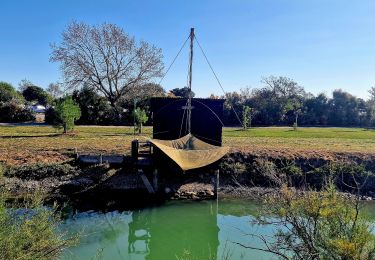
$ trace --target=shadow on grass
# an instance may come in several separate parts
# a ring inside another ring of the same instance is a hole
[[[13,135],[5,136],[0,136],[0,139],[9,139],[26,138],[36,138],[51,137],[55,137],[63,135],[59,133],[57,134],[41,135],[21,135],[11,136]]]

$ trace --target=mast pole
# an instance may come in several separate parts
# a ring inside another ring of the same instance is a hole
[[[194,28],[191,28],[190,33],[190,48],[189,67],[189,84],[188,89],[189,87],[188,106],[188,132],[190,135],[191,131],[191,116],[192,104],[191,106],[192,93],[191,89],[192,85],[192,73],[193,55],[193,44],[195,35],[194,32]]]

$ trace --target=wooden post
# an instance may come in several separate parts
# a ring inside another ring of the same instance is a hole
[[[101,154],[100,153],[99,162],[100,165],[103,164],[103,155]]]
[[[215,169],[216,177],[216,178],[214,190],[217,197],[218,198],[219,181],[219,169],[217,169],[216,171]]]
[[[74,149],[76,159],[78,160],[79,158],[78,150],[76,146]]]
[[[153,181],[154,191],[157,192],[158,190],[158,170],[156,169],[154,169],[153,174]]]
[[[219,169],[218,169],[214,172],[216,172],[216,183],[215,187],[216,199],[216,214],[218,217],[219,209],[219,190],[218,192],[219,186]]]

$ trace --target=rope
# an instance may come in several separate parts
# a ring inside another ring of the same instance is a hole
[[[193,102],[197,102],[204,106],[205,107],[211,112],[215,115],[218,120],[222,125],[223,127],[224,125],[222,121],[221,121],[219,117],[210,107],[203,103],[197,100],[193,100]]]
[[[187,42],[190,38],[190,34],[189,36],[185,41],[175,57],[172,62],[169,66],[167,70],[161,79],[158,84],[160,85],[163,80],[169,71],[170,69],[173,65],[179,55],[185,46]]]
[[[206,55],[198,40],[196,36],[194,37],[203,55],[211,70],[216,80],[224,94],[226,96],[227,94],[224,89],[220,81],[217,76],[217,75],[213,69],[213,68]],[[241,125],[243,126],[243,125],[239,117],[232,104],[230,104],[232,109]]]
[[[195,134],[192,134],[195,136],[201,139],[205,139],[216,143],[219,144],[221,144],[221,142],[220,142],[216,140],[215,140],[205,137]]]
[[[184,110],[181,122],[180,128],[179,139],[181,137],[183,124],[184,123],[184,119],[186,110],[185,108]],[[187,101],[185,105],[186,107],[187,105]]]

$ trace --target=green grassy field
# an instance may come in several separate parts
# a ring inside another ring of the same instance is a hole
[[[133,136],[133,127],[111,127],[77,126],[73,135],[59,135],[61,131],[49,126],[0,126],[0,160],[10,164],[26,163],[40,161],[46,162],[64,160],[64,154],[77,148],[79,152],[88,153],[117,153],[128,154],[130,150],[130,143],[134,138],[147,139],[151,137],[152,127],[145,127],[143,136]],[[230,147],[255,153],[271,154],[273,153],[294,155],[307,154],[317,154],[323,156],[327,153],[350,153],[375,154],[375,130],[370,130],[359,128],[299,128],[297,132],[287,127],[266,127],[262,128],[253,128],[245,131],[234,128],[223,128],[223,143]]]

